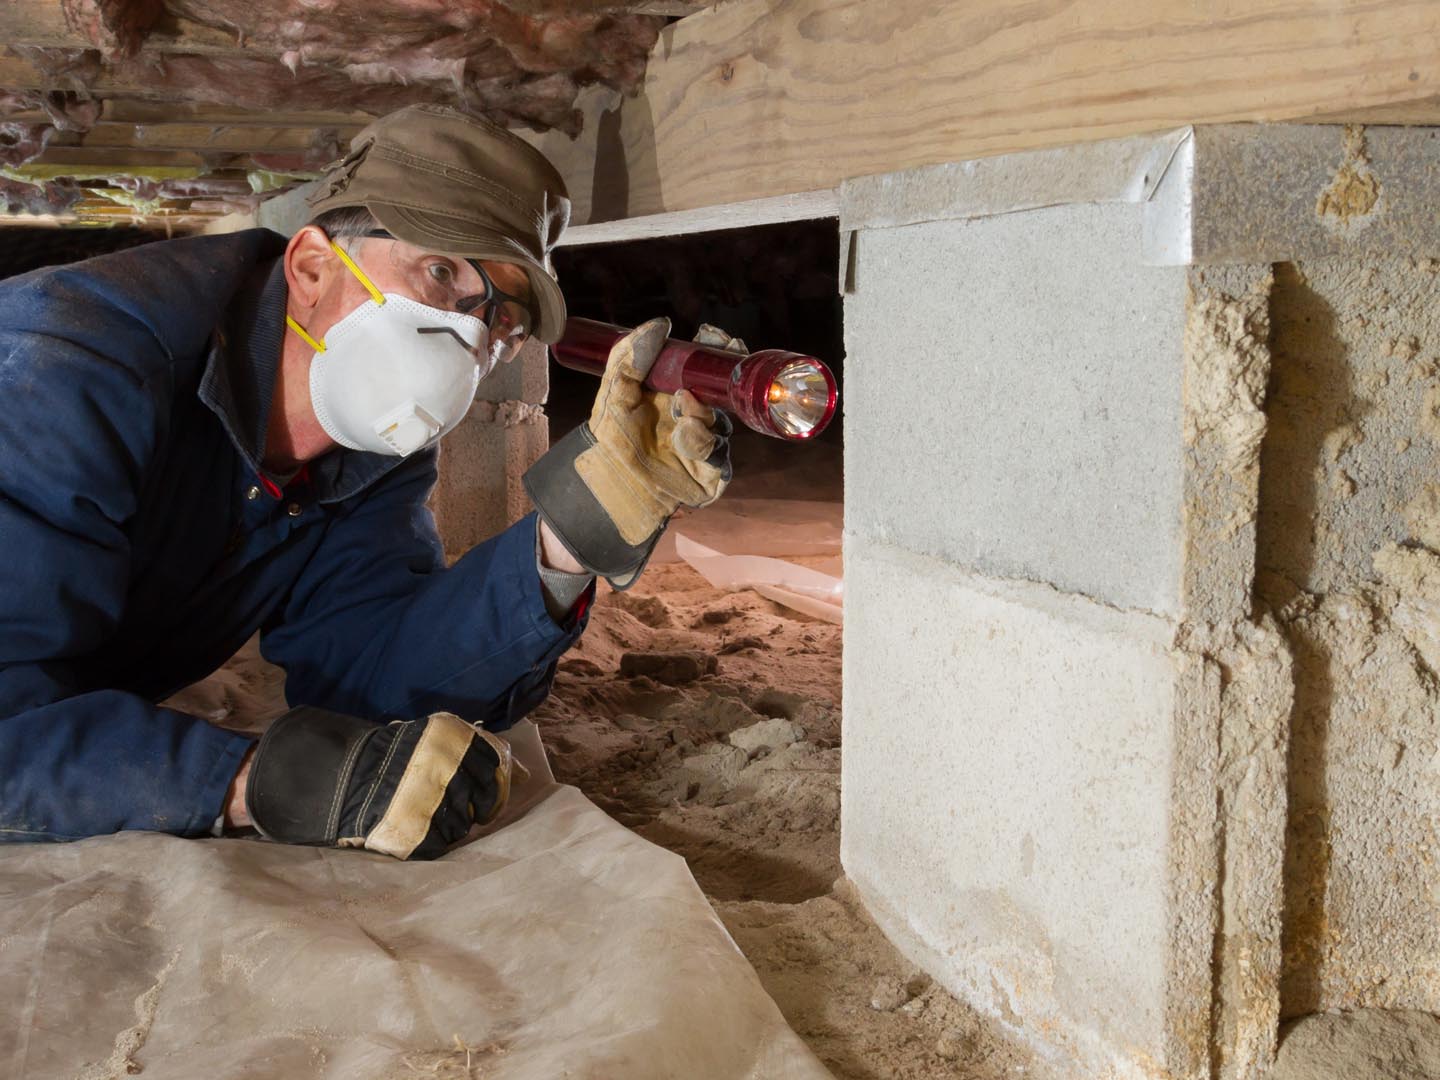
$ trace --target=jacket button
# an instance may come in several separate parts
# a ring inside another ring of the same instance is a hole
[[[253,485],[247,489],[245,496],[247,500],[252,501],[258,499],[261,494],[261,490],[259,486]]]
[[[287,514],[292,518],[300,516],[302,509],[300,505],[296,503],[290,503],[287,508]]]

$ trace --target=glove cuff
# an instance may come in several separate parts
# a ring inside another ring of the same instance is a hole
[[[272,724],[260,740],[251,767],[245,794],[247,809],[257,830],[267,838],[291,844],[335,844],[344,795],[356,762],[367,741],[382,727],[369,721],[305,705],[285,713]]]
[[[664,531],[664,524],[641,543],[632,546],[624,540],[610,516],[576,470],[576,459],[597,444],[588,424],[582,424],[553,445],[523,476],[523,486],[543,520],[575,559],[590,573],[604,576],[617,591],[629,588],[639,576]]]

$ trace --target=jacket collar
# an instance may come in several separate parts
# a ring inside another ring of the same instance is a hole
[[[282,351],[288,293],[282,257],[260,261],[236,295],[223,322],[214,335],[198,393],[201,400],[216,414],[241,457],[257,475],[264,475],[262,465],[267,427]],[[404,460],[397,457],[336,448],[309,463],[309,475],[320,503],[338,502],[360,493]]]

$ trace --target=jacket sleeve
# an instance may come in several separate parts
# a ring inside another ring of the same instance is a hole
[[[470,551],[447,570],[427,498],[435,479],[435,454],[429,450],[406,460],[360,497],[332,513],[323,542],[290,593],[280,618],[262,634],[262,653],[287,671],[286,694],[290,705],[310,704],[373,719],[413,719],[442,709],[497,731],[512,725],[545,698],[553,681],[556,661],[583,631],[584,617],[562,627],[546,611],[537,564],[534,514]]]
[[[82,675],[85,659],[116,632],[127,598],[130,561],[128,526],[137,506],[137,495],[163,420],[153,392],[134,375],[74,338],[17,329],[7,311],[0,337],[0,533],[0,840],[68,839],[134,828],[196,835],[210,830],[249,740],[127,693],[93,688]],[[120,316],[92,305],[86,317],[119,319],[111,336],[122,347],[146,347],[145,338]]]

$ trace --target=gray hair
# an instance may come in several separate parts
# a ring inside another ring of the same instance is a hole
[[[322,212],[307,224],[318,226],[333,240],[339,241],[364,237],[367,232],[379,228],[379,224],[367,207],[361,205],[338,208]]]

